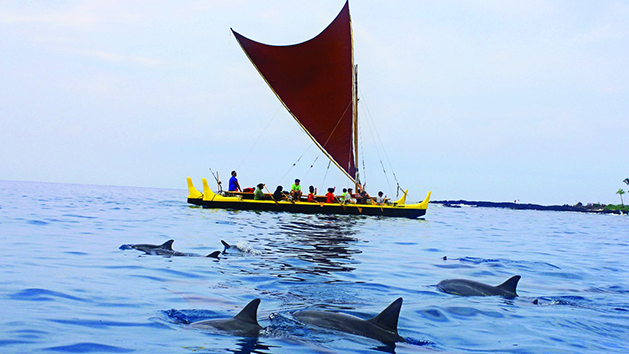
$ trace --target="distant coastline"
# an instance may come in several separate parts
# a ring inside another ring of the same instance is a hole
[[[441,201],[431,201],[430,203],[442,205],[448,207],[458,208],[462,206],[500,208],[523,210],[557,211],[564,211],[590,213],[611,214],[629,214],[627,210],[612,209],[603,204],[590,204],[584,205],[580,203],[573,205],[548,205],[550,206],[526,203],[502,202],[475,201],[457,200],[443,200]]]

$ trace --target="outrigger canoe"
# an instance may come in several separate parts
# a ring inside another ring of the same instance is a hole
[[[407,190],[400,199],[389,204],[379,205],[372,201],[368,204],[360,204],[354,203],[348,204],[319,202],[325,200],[325,196],[317,196],[317,202],[295,201],[284,200],[280,201],[273,200],[270,194],[265,194],[265,200],[253,200],[253,193],[231,193],[232,197],[214,193],[210,188],[206,179],[202,178],[203,193],[199,192],[194,186],[190,177],[187,178],[189,192],[188,203],[208,208],[218,208],[242,210],[273,211],[314,214],[366,215],[371,216],[383,216],[417,218],[425,215],[428,205],[431,191],[421,203],[411,204],[405,204]]]
[[[362,181],[358,160],[359,135],[358,112],[358,71],[353,59],[353,36],[348,2],[346,2],[340,13],[320,34],[309,40],[298,44],[277,46],[254,41],[232,30],[233,35],[253,65],[289,113],[323,153],[355,186],[356,191],[365,190],[366,181]],[[407,191],[397,185],[397,191],[403,191],[402,197],[394,202],[381,205],[370,199],[361,204],[325,203],[324,196],[317,196],[317,202],[311,203],[302,200],[294,201],[287,200],[275,201],[268,193],[263,200],[253,200],[253,193],[214,192],[207,186],[207,180],[203,178],[203,193],[199,192],[188,177],[188,203],[209,208],[222,208],[244,210],[259,210],[307,213],[386,216],[416,218],[425,215],[431,192],[421,203],[406,204]]]

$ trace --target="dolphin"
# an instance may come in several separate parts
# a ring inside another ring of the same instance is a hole
[[[249,244],[247,242],[241,241],[236,244],[231,244],[231,245],[224,240],[221,240],[221,244],[222,243],[224,248],[223,250],[223,254],[227,254],[233,251],[241,253],[246,253],[250,254],[257,255],[261,254],[261,252],[255,249]]]
[[[405,342],[407,341],[398,334],[397,327],[399,315],[403,300],[402,298],[398,298],[379,314],[373,318],[365,320],[351,315],[334,312],[307,310],[295,312],[293,315],[297,320],[303,323],[340,331],[376,339],[384,343]]]
[[[247,243],[246,242],[242,243],[240,241],[237,245],[230,244],[223,240],[221,240],[221,244],[222,243],[224,247],[223,254],[227,254],[229,249],[230,251],[234,250],[238,252],[244,253],[259,254],[260,252],[256,250],[255,250]]]
[[[164,243],[160,245],[146,244],[129,244],[123,245],[119,248],[123,250],[130,249],[135,249],[144,252],[149,255],[160,255],[169,257],[174,256],[190,256],[194,257],[199,255],[189,253],[185,253],[173,250],[172,245],[174,242],[174,240],[169,240]],[[219,258],[220,251],[216,251],[204,257]]]
[[[515,275],[507,280],[503,283],[497,286],[493,286],[469,280],[459,279],[452,279],[444,280],[438,283],[437,287],[444,292],[456,295],[467,296],[502,296],[506,298],[513,298],[517,297],[516,288],[521,276],[519,275]]]
[[[204,330],[221,330],[235,335],[239,335],[247,337],[257,337],[262,328],[257,321],[257,310],[261,300],[259,299],[254,299],[245,306],[235,317],[228,319],[216,319],[199,321],[191,324],[193,327]]]
[[[223,243],[224,249],[223,253],[227,253],[227,250],[231,249],[233,246],[236,250],[240,251],[241,250],[236,247],[238,246],[234,246],[227,243],[226,241],[222,240],[221,241],[222,245]]]

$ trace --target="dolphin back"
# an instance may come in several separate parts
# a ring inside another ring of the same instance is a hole
[[[498,286],[494,286],[474,281],[463,279],[452,279],[444,280],[437,284],[437,288],[447,293],[463,296],[497,296],[495,295],[503,296],[507,298],[512,298],[517,297],[516,288],[518,282],[521,277],[517,275],[510,278],[506,281]]]
[[[403,301],[404,300],[400,297],[393,302],[379,314],[373,318],[367,321],[387,331],[399,336],[397,328],[398,324],[399,316],[401,308]]]
[[[519,296],[516,292],[516,288],[519,281],[521,277],[520,275],[515,275],[507,280],[503,283],[497,286],[496,287],[506,292],[511,293],[515,296]]]
[[[303,323],[372,338],[380,341],[384,343],[405,342],[406,340],[398,334],[397,327],[402,302],[402,298],[398,298],[379,314],[371,319],[365,320],[355,316],[347,314],[334,312],[310,310],[294,312],[293,317]]]
[[[160,248],[168,250],[173,250],[172,246],[174,242],[172,239],[167,241],[160,246]]]
[[[222,253],[219,251],[215,251],[211,253],[206,256],[207,257],[214,258],[218,259],[220,254]]]
[[[244,307],[234,318],[236,320],[251,324],[258,326],[257,317],[257,313],[258,307],[261,301],[259,298],[253,300]]]
[[[218,330],[241,336],[252,337],[257,337],[262,328],[257,321],[257,310],[260,303],[260,299],[256,299],[251,302],[233,318],[225,319],[211,319],[192,323],[190,326],[204,330]]]

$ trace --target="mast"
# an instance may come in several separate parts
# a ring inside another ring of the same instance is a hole
[[[358,127],[358,64],[354,65],[353,76],[354,86],[353,95],[353,128],[354,160],[354,164],[356,168],[355,190],[358,191],[358,186],[360,185],[362,191],[362,187],[360,179],[358,157],[358,140],[359,136]]]
[[[352,22],[350,16],[349,25],[350,34],[351,52],[352,78],[353,87],[352,90],[352,106],[353,110],[352,114],[353,140],[353,150],[354,156],[352,156],[354,162],[354,166],[356,171],[354,181],[355,187],[355,191],[358,191],[358,186],[361,184],[358,163],[358,112],[357,108],[358,102],[358,66],[354,60],[354,51],[353,28]],[[348,5],[347,1],[346,5]]]

